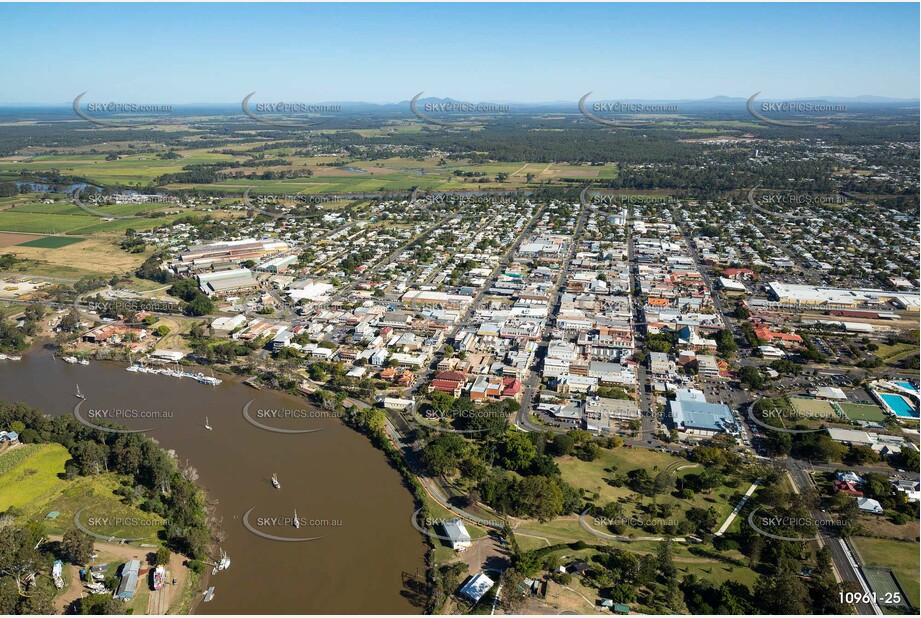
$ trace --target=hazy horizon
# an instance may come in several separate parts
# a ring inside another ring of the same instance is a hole
[[[750,96],[759,90],[764,100],[879,97],[917,101],[919,89],[919,5],[906,3],[784,4],[372,4],[97,4],[0,4],[0,34],[4,41],[0,77],[10,88],[0,95],[0,105],[65,105],[81,92],[96,101],[217,105],[236,103],[253,90],[262,101],[403,103],[422,90],[427,97],[477,102],[557,103],[575,101],[591,90],[593,100],[671,101]]]

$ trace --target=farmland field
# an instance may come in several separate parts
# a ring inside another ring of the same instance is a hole
[[[63,446],[54,444],[44,444],[40,445],[25,445],[7,452],[0,458],[0,512],[12,507],[21,508],[59,493],[67,486],[67,482],[57,475],[64,473],[64,466],[71,456]],[[8,469],[2,464],[6,457],[14,457],[17,462]],[[21,449],[28,449],[26,457],[18,453]]]
[[[0,230],[6,231],[45,234],[58,234],[84,227],[94,222],[90,215],[74,215],[40,214],[24,212],[1,211],[0,216]]]
[[[27,241],[19,244],[18,246],[56,249],[62,247],[75,243],[82,242],[85,238],[75,237],[48,236]]]

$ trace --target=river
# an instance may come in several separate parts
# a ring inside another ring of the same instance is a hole
[[[208,578],[216,590],[212,602],[196,604],[195,614],[278,614],[421,613],[403,594],[403,576],[424,576],[424,543],[409,521],[414,510],[412,497],[382,453],[336,418],[315,418],[324,412],[313,410],[300,398],[265,390],[257,391],[229,378],[216,388],[185,379],[127,372],[120,364],[95,362],[88,366],[66,364],[43,350],[34,350],[18,362],[0,361],[0,400],[22,402],[51,414],[74,414],[76,384],[86,397],[79,411],[85,419],[91,410],[108,409],[169,412],[172,418],[119,420],[134,429],[155,427],[146,433],[199,471],[198,481],[216,508],[226,539],[222,545],[231,560],[231,568]],[[325,429],[311,433],[285,434],[258,428],[244,418],[243,406],[252,399],[248,415],[258,423],[284,429]],[[259,532],[286,538],[321,538],[304,542],[273,541],[256,535],[243,525],[244,514],[252,508],[248,522]],[[299,529],[275,522],[271,518],[293,518],[295,509],[303,524]],[[289,411],[286,418],[270,418],[265,410]],[[272,488],[271,474],[276,473],[282,489]],[[206,417],[213,430],[204,427]]]

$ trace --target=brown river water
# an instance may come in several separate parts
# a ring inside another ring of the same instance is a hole
[[[0,400],[20,401],[53,415],[74,413],[76,385],[86,397],[78,412],[92,423],[91,411],[103,409],[171,413],[171,418],[120,419],[118,423],[136,429],[154,428],[146,433],[199,471],[198,482],[215,506],[225,538],[222,546],[231,560],[231,568],[208,577],[208,586],[216,587],[212,602],[196,604],[195,614],[286,614],[422,613],[404,595],[403,578],[424,575],[424,543],[411,524],[413,500],[398,474],[366,438],[293,396],[251,388],[225,376],[222,384],[213,388],[188,379],[127,372],[122,364],[95,362],[88,366],[67,364],[44,350],[34,350],[18,362],[0,361]],[[289,430],[322,429],[311,433],[278,433],[257,427],[245,419],[242,408],[252,399],[247,414],[259,424]],[[244,524],[244,515],[252,509],[247,521],[258,532],[282,538],[322,538],[298,542],[270,540],[251,532]],[[281,489],[272,488],[271,474],[277,473]],[[303,525],[296,529],[292,525],[295,510]],[[204,428],[206,416],[213,430]]]

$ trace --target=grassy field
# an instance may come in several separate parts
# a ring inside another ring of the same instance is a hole
[[[62,534],[74,526],[74,516],[80,511],[80,523],[91,532],[107,537],[138,538],[154,543],[162,526],[157,516],[125,503],[114,492],[121,487],[120,479],[114,474],[105,474],[68,480],[64,478],[65,465],[71,458],[67,450],[59,444],[21,445],[0,455],[0,512],[14,506],[26,521],[44,521],[48,534]],[[61,513],[56,519],[45,519],[52,510]]]
[[[601,456],[596,461],[586,462],[573,457],[563,457],[556,460],[560,469],[562,478],[577,488],[585,490],[591,494],[600,494],[599,503],[603,504],[634,494],[628,487],[613,487],[604,482],[603,477],[610,477],[616,473],[625,474],[631,470],[639,468],[645,469],[652,477],[670,465],[680,461],[688,465],[693,465],[686,460],[674,456],[649,449],[640,449],[617,448],[603,450]],[[614,472],[606,472],[605,469],[612,469]]]
[[[131,254],[121,250],[116,244],[114,235],[101,233],[88,237],[82,242],[53,249],[19,245],[3,248],[4,253],[14,253],[17,257],[29,260],[27,272],[31,275],[77,279],[82,276],[98,274],[111,275],[121,274],[135,268],[142,263],[148,254]]]
[[[103,185],[121,184],[126,185],[146,185],[157,177],[164,174],[181,172],[184,166],[222,161],[233,161],[234,157],[227,155],[211,153],[203,150],[182,150],[183,159],[161,159],[151,153],[121,156],[118,160],[106,161],[104,153],[95,153],[64,155],[43,155],[21,159],[17,157],[8,157],[0,162],[0,172],[18,172],[22,169],[40,176],[43,171],[58,169],[63,175],[74,175],[86,178],[91,182]]]
[[[0,212],[0,230],[14,232],[38,233],[43,234],[61,234],[87,226],[98,221],[98,219],[87,214],[81,215],[40,214],[31,212],[7,210]]]
[[[863,537],[854,537],[850,540],[859,554],[864,565],[891,568],[915,608],[921,607],[919,599],[921,595],[921,583],[919,583],[919,570],[921,570],[921,561],[919,561],[919,546],[917,542],[903,542],[891,540]]]
[[[881,343],[878,348],[874,353],[879,359],[888,364],[894,365],[905,358],[913,355],[917,356],[919,353],[919,346],[907,343],[896,343],[892,345]]]
[[[19,509],[44,502],[63,492],[70,484],[58,476],[64,473],[64,465],[71,457],[63,446],[52,444],[42,445],[24,445],[5,453],[0,459],[0,512],[12,507]],[[8,467],[4,465],[4,459],[14,456],[16,464]],[[18,452],[25,449],[26,456]]]
[[[804,418],[838,418],[837,412],[831,404],[825,400],[791,397],[790,402],[794,410],[797,414],[797,420]]]
[[[734,581],[753,588],[758,574],[748,568],[729,563],[691,554],[685,546],[676,543],[673,547],[674,563],[680,579],[687,575],[692,575],[717,585],[727,581]],[[575,550],[565,547],[549,553],[564,565],[576,559],[590,560],[598,551],[594,549]],[[567,609],[586,614],[589,606],[578,602],[560,591],[548,596],[548,602],[559,609]],[[633,543],[631,544],[617,544],[618,548],[637,554],[655,555],[657,547],[653,544]],[[593,600],[598,597],[598,590],[582,585],[581,577],[575,577],[569,586],[589,599]],[[527,547],[520,538],[518,540],[523,549],[536,549],[536,547]],[[745,558],[737,553],[728,557],[735,559]]]
[[[837,403],[836,405],[847,418],[853,421],[881,421],[885,419],[885,415],[881,409],[875,405],[848,403]]]
[[[677,526],[690,508],[714,509],[718,527],[731,512],[740,497],[748,488],[748,483],[736,478],[727,479],[725,484],[714,489],[709,493],[697,493],[690,499],[678,498],[670,494],[661,494],[652,498],[637,493],[627,486],[615,487],[610,481],[633,470],[644,469],[652,479],[669,468],[676,477],[676,485],[680,488],[684,476],[701,473],[702,467],[683,458],[648,449],[615,448],[603,450],[601,456],[590,463],[573,457],[564,457],[556,460],[563,479],[575,487],[584,490],[586,498],[599,507],[611,502],[620,502],[625,516],[642,521],[659,520],[662,524],[659,530],[667,529],[668,525]],[[581,540],[592,543],[606,543],[606,540],[584,529],[576,516],[569,516],[542,523],[523,519],[515,528],[517,534],[531,538],[536,546]],[[655,527],[649,526],[645,529],[638,524],[628,526],[623,534],[634,537],[653,536],[668,533],[654,531]],[[657,517],[648,515],[644,508],[654,504],[668,507],[672,510],[667,516]],[[600,533],[612,534],[605,525],[595,525],[589,517],[588,524]]]

